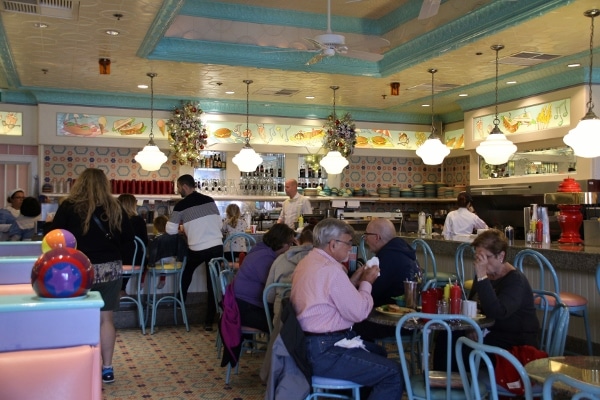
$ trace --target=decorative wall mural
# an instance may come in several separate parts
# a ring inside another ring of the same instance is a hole
[[[105,137],[137,137],[147,140],[147,134],[143,134],[149,129],[150,118],[128,117],[124,117],[120,116],[116,117],[78,113],[57,113],[56,121],[57,127],[57,136],[97,137],[101,135]],[[158,118],[155,122],[156,130],[166,137],[165,126],[164,120]]]
[[[23,134],[22,126],[23,114],[20,112],[8,112],[0,111],[0,135],[15,136],[22,136]]]

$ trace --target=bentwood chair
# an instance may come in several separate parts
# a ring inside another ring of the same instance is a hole
[[[236,262],[233,247],[233,243],[240,242],[244,243],[246,250],[246,254],[250,251],[252,247],[256,245],[256,239],[252,236],[242,232],[238,232],[240,233],[235,233],[227,237],[224,241],[223,247],[224,251],[224,257],[229,252],[232,267],[238,268],[240,264]]]
[[[263,292],[263,305],[265,310],[267,321],[269,328],[269,334],[272,334],[275,326],[274,322],[279,319],[279,313],[281,309],[281,299],[287,295],[288,295],[291,289],[291,283],[272,283],[265,288]],[[271,315],[270,304],[271,292],[275,292],[274,300],[272,304],[274,304],[273,309],[273,316]],[[275,303],[280,303],[276,308]]]
[[[132,295],[127,295],[120,298],[120,304],[135,304],[137,311],[139,324],[144,335],[146,332],[146,318],[144,314],[144,308],[142,298],[142,278],[144,273],[144,269],[147,258],[146,247],[141,238],[135,236],[134,241],[135,247],[131,264],[123,265],[123,276],[129,277],[131,282],[136,286],[136,293]]]
[[[585,399],[594,400],[600,400],[600,386],[575,379],[567,375],[559,373],[555,373],[548,376],[544,382],[543,387],[543,400],[553,400],[553,386],[557,381],[565,385],[569,386],[578,391],[571,399],[574,400],[581,400]]]
[[[560,291],[559,282],[555,269],[548,259],[539,252],[532,249],[525,249],[518,252],[515,257],[514,264],[521,272],[525,273],[525,267],[528,266],[538,267],[538,275],[533,277],[533,282],[537,282],[532,285],[533,289],[553,292],[558,294],[558,300],[567,306],[571,315],[583,318],[584,327],[586,335],[588,351],[589,355],[592,355],[592,347],[591,334],[588,316],[588,300],[584,297],[578,294]],[[555,298],[548,298],[548,305],[550,308],[554,307]],[[542,300],[538,299],[538,304]]]
[[[468,278],[474,276],[472,268],[467,270],[471,272],[470,275],[465,272],[465,265],[472,265],[472,261],[474,260],[474,251],[473,247],[471,243],[463,242],[457,247],[455,255],[455,259],[456,275],[459,283],[463,289],[463,293],[467,293],[471,290],[473,283],[473,279]]]
[[[454,356],[454,350],[452,336],[453,328],[460,320],[461,330],[467,328],[477,333],[478,343],[482,343],[483,337],[481,329],[476,321],[464,315],[440,314],[430,314],[417,312],[406,314],[400,318],[396,327],[396,335],[399,355],[403,373],[406,393],[409,400],[453,400],[464,399],[471,400],[462,384],[459,374],[451,372],[451,366]],[[422,330],[421,339],[421,357],[422,373],[411,375],[404,347],[405,342],[401,334],[402,327],[409,329],[418,329]],[[431,366],[429,355],[433,353],[433,344],[439,345],[439,340],[435,340],[434,335],[439,332],[446,332],[446,343],[447,349],[445,361],[445,369],[441,371],[435,371]],[[478,381],[472,384],[484,395],[488,391],[482,382]]]
[[[223,314],[223,307],[222,302],[223,298],[223,294],[219,280],[219,272],[224,269],[229,269],[228,261],[222,257],[218,257],[210,260],[208,264],[209,272],[210,277],[213,289],[213,293],[216,307],[216,315],[219,320]],[[221,357],[222,342],[219,330],[220,328],[218,323],[217,326],[216,344],[217,352],[217,358]]]
[[[516,370],[521,380],[524,392],[523,397],[526,400],[530,400],[533,398],[531,382],[526,372],[524,367],[518,359],[507,350],[494,346],[486,345],[482,343],[474,341],[466,337],[460,337],[456,344],[455,351],[461,380],[466,392],[468,400],[480,400],[484,398],[494,400],[498,400],[502,396],[507,396],[507,393],[499,393],[499,388],[504,389],[497,384],[495,376],[495,364],[490,355],[497,357],[504,357]],[[479,384],[483,379],[489,383],[488,389],[483,392],[479,389]],[[470,348],[468,360],[464,360],[463,355],[463,347]]]
[[[435,278],[439,285],[444,285],[451,280],[455,280],[456,276],[452,273],[442,272],[438,272],[436,260],[432,250],[428,243],[422,239],[416,239],[412,241],[411,245],[417,253],[417,258],[421,258],[422,263],[419,263],[420,267],[424,270],[423,280],[427,281]]]

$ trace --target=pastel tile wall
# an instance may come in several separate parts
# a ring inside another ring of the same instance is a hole
[[[429,166],[424,164],[420,158],[407,158],[360,156],[351,156],[348,169],[344,171],[342,179],[342,186],[348,188],[360,187],[375,191],[379,186],[397,185],[402,188],[410,188],[414,185],[426,182],[444,182],[449,186],[462,184],[467,185],[469,181],[469,156],[445,159],[443,166]]]
[[[75,178],[84,170],[89,167],[98,168],[104,170],[109,179],[164,180],[173,180],[177,178],[179,167],[175,160],[170,159],[157,171],[151,172],[142,170],[133,158],[140,149],[84,146],[45,146],[43,157],[43,183],[49,183],[54,178],[60,179]]]

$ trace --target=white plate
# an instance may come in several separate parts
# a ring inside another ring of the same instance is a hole
[[[408,308],[404,307],[400,307],[400,309],[398,310],[391,310],[383,307],[388,307],[386,306],[379,306],[381,307],[376,307],[375,310],[383,314],[395,316],[401,316],[408,313],[414,312],[415,310]]]

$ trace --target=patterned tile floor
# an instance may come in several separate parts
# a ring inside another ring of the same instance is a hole
[[[220,367],[220,359],[216,359],[216,331],[206,333],[200,325],[192,325],[187,333],[184,326],[163,326],[153,335],[142,335],[140,329],[124,329],[118,330],[113,362],[116,380],[113,384],[103,384],[103,400],[134,400],[142,399],[165,400],[209,399],[255,400],[264,399],[265,387],[258,376],[263,358],[261,354],[256,355],[244,354],[241,359],[238,376],[232,373],[230,385],[225,384],[226,368]]]

